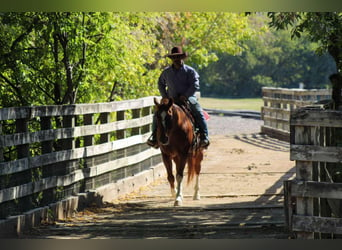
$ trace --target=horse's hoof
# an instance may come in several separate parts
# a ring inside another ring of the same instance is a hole
[[[182,206],[182,198],[177,198],[175,201],[174,206]]]
[[[180,206],[182,206],[182,201],[178,201],[176,200],[174,204],[175,207]]]

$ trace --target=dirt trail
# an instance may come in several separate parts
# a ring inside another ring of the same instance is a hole
[[[32,231],[24,237],[29,238],[79,239],[90,238],[163,238],[179,239],[198,238],[287,238],[288,236],[284,230],[283,199],[283,181],[294,177],[294,162],[289,161],[289,147],[288,143],[276,140],[252,131],[248,134],[227,133],[223,135],[213,134],[211,138],[211,144],[205,155],[202,166],[201,179],[201,201],[192,201],[193,183],[184,186],[184,201],[182,207],[174,207],[166,177],[161,179],[133,193],[112,202],[101,208],[90,208],[77,214],[75,218],[58,222],[53,225],[46,225]],[[243,122],[248,123],[248,119],[242,119]],[[254,130],[258,129],[253,125]],[[219,123],[214,125],[219,127]]]

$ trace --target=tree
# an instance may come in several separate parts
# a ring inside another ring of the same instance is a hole
[[[342,68],[342,13],[334,12],[279,12],[281,13],[273,12],[269,12],[268,15],[271,20],[269,25],[277,30],[282,29],[287,29],[291,28],[292,38],[296,37],[299,38],[306,33],[311,40],[318,43],[317,52],[321,54],[327,51],[334,58],[338,71],[341,72]]]
[[[237,55],[231,55],[224,53],[219,53],[219,60],[211,64],[200,72],[202,76],[202,95],[208,95],[226,97],[251,97],[260,96],[262,86],[296,88],[300,82],[303,82],[307,88],[324,88],[329,82],[328,75],[336,71],[331,57],[327,54],[318,56],[314,51],[316,45],[303,35],[302,39],[291,40],[289,31],[283,30],[275,30],[267,28],[267,16],[259,14],[250,16],[250,27],[261,32],[244,42],[246,49]]]
[[[230,53],[237,53],[242,50],[241,41],[250,36],[251,32],[248,28],[245,16],[234,13],[222,13],[156,12],[140,13],[110,12],[33,12],[13,13],[0,13],[0,86],[1,92],[0,107],[11,106],[84,103],[89,102],[101,102],[135,98],[151,95],[158,94],[156,84],[159,73],[167,64],[165,56],[174,45],[183,45],[190,55],[188,63],[200,68],[217,59],[217,55],[211,51],[224,51]]]
[[[49,104],[71,104],[77,102],[93,102],[114,100],[115,93],[119,96],[128,89],[132,89],[127,82],[134,82],[134,86],[139,86],[143,80],[156,76],[151,71],[145,72],[144,65],[152,62],[155,41],[141,27],[155,25],[144,22],[133,14],[127,13],[33,13],[28,12],[24,13],[3,13],[0,17],[1,21],[0,30],[0,79],[1,93],[4,97],[1,106],[15,106]],[[142,89],[152,90],[146,87]],[[130,97],[129,93],[124,93]]]
[[[176,13],[164,13],[161,23],[161,33],[159,38],[164,47],[168,50],[175,45],[183,46],[185,50],[189,53],[188,63],[199,68],[205,67],[211,63],[218,60],[217,53],[224,52],[230,54],[237,54],[244,50],[243,41],[250,38],[255,32],[248,27],[248,18],[245,14],[222,12],[180,12]]]

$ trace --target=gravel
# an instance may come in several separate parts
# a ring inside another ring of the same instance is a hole
[[[259,119],[251,118],[243,118],[240,116],[224,116],[220,115],[210,114],[210,119],[207,121],[209,133],[209,136],[216,135],[229,135],[246,134],[259,133],[261,129],[260,129],[263,124],[263,120]]]

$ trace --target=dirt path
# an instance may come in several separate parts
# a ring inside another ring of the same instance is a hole
[[[57,222],[53,225],[46,225],[31,232],[24,238],[46,238],[69,239],[100,238],[169,238],[173,239],[204,238],[287,238],[288,236],[284,231],[283,198],[282,187],[283,181],[294,177],[294,162],[289,161],[289,144],[256,133],[258,129],[254,124],[249,130],[249,134],[238,133],[239,131],[219,135],[215,133],[211,136],[211,145],[205,154],[205,158],[202,165],[201,182],[201,201],[192,201],[193,183],[184,187],[184,201],[182,207],[173,208],[173,201],[170,197],[169,186],[165,177],[150,185],[142,188],[136,192],[114,201],[101,208],[94,207],[78,213],[76,217],[69,220]],[[220,123],[210,123],[211,129],[214,125],[220,130],[220,126],[228,127],[222,118]],[[241,119],[245,126],[249,119]],[[261,122],[253,120],[254,123]]]

